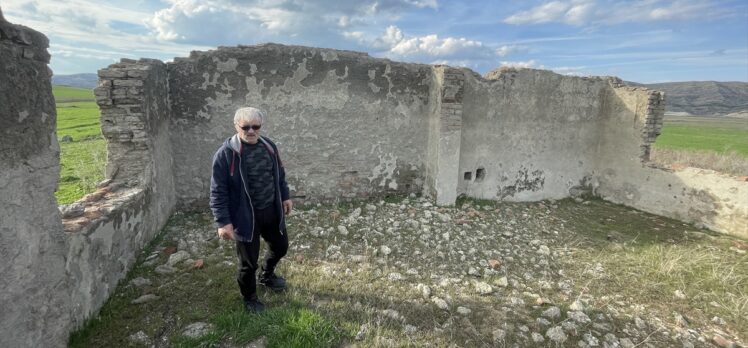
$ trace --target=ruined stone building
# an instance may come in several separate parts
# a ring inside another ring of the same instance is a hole
[[[674,172],[649,165],[649,150],[662,126],[665,98],[661,92],[625,86],[619,79],[608,77],[572,77],[535,69],[499,69],[482,77],[468,69],[396,62],[356,52],[272,44],[220,48],[165,63],[154,59],[124,60],[99,71],[99,86],[94,91],[101,110],[101,129],[108,143],[107,186],[83,198],[84,215],[62,219],[54,197],[60,168],[55,106],[51,91],[47,37],[35,31],[5,22],[0,16],[0,247],[4,260],[0,273],[0,346],[64,346],[69,332],[97,311],[133,264],[140,250],[156,235],[172,213],[184,206],[207,208],[212,154],[231,133],[234,109],[249,105],[267,110],[266,133],[278,142],[295,200],[316,202],[404,193],[424,194],[442,205],[453,204],[459,195],[485,199],[523,201],[564,198],[585,191],[606,200],[688,222],[697,222],[717,231],[748,237],[748,184],[717,173],[692,169]]]

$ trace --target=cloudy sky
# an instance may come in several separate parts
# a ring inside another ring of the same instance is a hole
[[[695,80],[748,81],[748,2],[744,0],[453,0],[135,0],[128,1],[49,0],[0,0],[0,7],[8,21],[29,26],[46,34],[50,39],[51,67],[56,75],[93,72],[121,58],[149,57],[165,60],[188,55],[191,50],[207,50],[218,46],[247,45],[270,42],[363,51],[373,56],[408,62],[437,63],[468,67],[482,74],[503,65],[550,69],[563,74],[586,75],[616,75],[626,80],[646,83]]]

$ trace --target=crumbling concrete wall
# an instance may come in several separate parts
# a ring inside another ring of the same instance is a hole
[[[54,194],[59,178],[59,147],[56,137],[56,111],[50,82],[51,72],[47,66],[50,57],[47,52],[48,40],[44,35],[31,29],[6,22],[0,13],[0,252],[3,258],[0,276],[0,347],[53,347],[65,345],[69,324],[70,297],[67,293],[69,288],[65,276],[65,238]]]
[[[704,226],[713,230],[748,238],[748,182],[707,170],[691,168],[679,171],[667,170],[655,167],[649,161],[649,148],[661,130],[665,103],[663,93],[642,88],[627,87],[617,83],[607,92],[603,111],[606,121],[601,131],[601,140],[596,157],[595,174],[590,182],[596,194],[605,199],[649,212]]]
[[[487,74],[488,78],[483,78],[469,71],[465,72],[466,79],[460,164],[459,193],[478,198],[524,201],[569,197],[570,189],[578,186],[592,173],[597,144],[603,136],[601,129],[605,116],[601,111],[606,91],[610,86],[606,79],[564,76],[549,71],[530,69],[501,69]]]
[[[423,185],[428,126],[434,80],[431,66],[393,62],[354,52],[268,44],[227,48],[204,52],[193,52],[189,58],[179,58],[169,65],[170,95],[173,113],[171,139],[174,152],[175,186],[180,202],[206,205],[208,200],[212,155],[224,140],[235,133],[233,126],[233,112],[241,106],[255,106],[267,111],[268,116],[262,132],[278,143],[293,195],[317,201],[367,196],[379,192],[420,192]]]

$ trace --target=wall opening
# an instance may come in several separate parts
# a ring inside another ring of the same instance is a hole
[[[476,175],[475,180],[476,182],[480,182],[484,180],[485,176],[485,169],[481,167],[476,170]]]
[[[472,180],[472,172],[471,172],[467,171],[469,172],[464,172],[463,178],[465,179],[463,180]]]

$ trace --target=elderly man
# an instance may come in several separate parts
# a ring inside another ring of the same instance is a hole
[[[285,171],[275,144],[259,134],[266,116],[258,108],[245,107],[237,110],[234,116],[234,125],[237,133],[225,141],[213,157],[210,204],[218,230],[218,235],[222,240],[235,240],[237,254],[239,262],[237,279],[246,310],[253,312],[260,312],[264,310],[264,304],[258,300],[256,292],[256,275],[261,236],[267,244],[267,250],[262,265],[262,272],[259,279],[259,283],[275,290],[281,290],[286,288],[285,280],[274,273],[275,267],[288,250],[288,239],[285,223],[285,216],[291,212],[293,205],[289,197],[289,191],[285,176]]]

